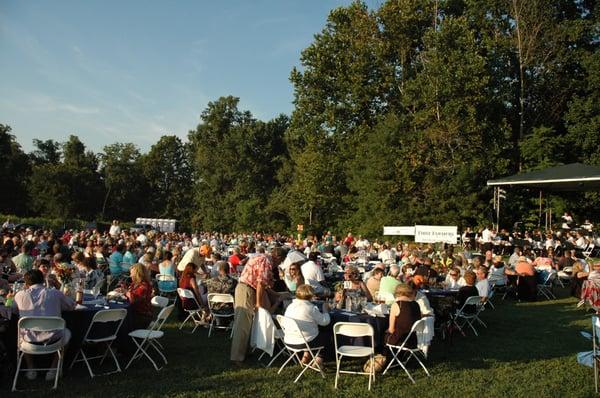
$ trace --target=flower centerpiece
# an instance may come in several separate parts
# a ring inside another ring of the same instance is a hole
[[[63,293],[66,295],[70,295],[70,285],[73,280],[74,275],[74,268],[69,267],[67,264],[62,263],[54,268],[54,273],[60,282],[62,286]]]

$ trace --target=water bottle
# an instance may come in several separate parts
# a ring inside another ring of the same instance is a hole
[[[350,296],[348,295],[346,295],[345,302],[345,310],[348,311],[352,311],[352,300]]]

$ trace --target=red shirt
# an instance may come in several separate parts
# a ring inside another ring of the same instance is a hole
[[[146,282],[144,281],[137,285],[132,285],[129,290],[130,296],[131,306],[134,313],[152,316],[153,311],[152,310],[151,300],[152,296],[152,287]]]

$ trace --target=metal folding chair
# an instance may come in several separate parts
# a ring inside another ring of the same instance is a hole
[[[132,356],[125,369],[129,368],[134,360],[144,356],[149,360],[157,371],[160,370],[156,363],[148,353],[149,348],[153,348],[160,356],[166,365],[168,363],[166,358],[162,352],[162,346],[158,344],[158,339],[162,338],[164,334],[161,330],[164,323],[173,310],[175,304],[173,304],[162,309],[158,314],[157,318],[149,329],[138,329],[131,332],[129,334],[137,348],[135,352]]]
[[[553,271],[548,273],[543,283],[538,283],[537,286],[538,294],[544,296],[548,300],[552,299],[556,299],[556,297],[553,293],[553,284],[556,277],[556,273],[557,272]]]
[[[231,338],[233,331],[233,319],[234,315],[233,308],[234,298],[231,294],[213,293],[209,293],[207,297],[208,305],[211,316],[211,320],[208,335],[210,338],[213,328],[231,330],[230,337]],[[230,313],[222,313],[217,309],[215,309],[215,304],[231,304],[232,308]],[[220,326],[216,325],[217,318],[224,319],[229,319],[232,321],[226,326]]]
[[[384,374],[390,369],[398,366],[402,367],[405,372],[414,385],[415,381],[406,367],[406,363],[412,358],[415,358],[424,370],[428,377],[430,376],[429,372],[417,354],[419,353],[425,357],[424,352],[418,348],[408,348],[406,345],[410,337],[414,334],[418,335],[423,334],[426,323],[426,319],[421,319],[414,323],[410,332],[400,346],[396,345],[386,344],[391,353],[393,358],[390,361],[383,373]],[[399,358],[403,351],[404,352],[409,353],[404,362]]]
[[[372,326],[366,323],[338,322],[333,326],[336,363],[336,374],[334,387],[337,389],[338,379],[342,373],[351,374],[359,374],[368,375],[368,389],[371,389],[371,383],[375,381],[374,356],[374,331]],[[361,372],[340,370],[341,361],[343,357],[369,357],[370,361],[370,367],[369,372]],[[362,346],[346,345],[338,346],[338,335],[354,338],[361,337],[370,337],[371,346]]]
[[[457,311],[452,318],[452,322],[459,330],[464,337],[465,335],[463,328],[467,323],[477,337],[478,335],[477,331],[475,328],[473,323],[476,321],[485,327],[487,327],[485,323],[479,318],[479,314],[483,306],[480,296],[472,296],[467,299],[461,308],[457,310]],[[473,312],[468,310],[473,309]]]
[[[195,303],[196,307],[195,309],[183,309],[189,314],[181,324],[179,328],[181,330],[188,320],[192,320],[195,325],[191,333],[194,333],[198,326],[202,326],[207,324],[202,318],[202,309],[194,294],[191,290],[181,288],[177,288],[177,292],[182,301],[182,303],[184,298],[190,300],[191,300]]]
[[[16,391],[17,380],[20,372],[37,371],[55,371],[56,374],[54,382],[53,389],[57,388],[59,376],[60,376],[64,359],[64,338],[49,344],[36,344],[25,341],[22,338],[18,337],[17,348],[17,366],[13,382],[12,391]],[[21,330],[34,330],[37,332],[52,332],[61,331],[65,334],[65,319],[58,317],[40,317],[32,316],[19,318],[17,336],[21,336]],[[56,353],[58,356],[57,368],[49,368],[21,369],[22,362],[24,354],[33,355],[46,355]]]
[[[320,352],[324,347],[322,346],[311,348],[305,338],[304,335],[293,318],[286,317],[278,314],[276,318],[283,332],[283,339],[285,347],[291,355],[289,357],[279,369],[278,374],[280,374],[283,369],[294,357],[299,364],[300,364],[303,369],[293,382],[295,383],[299,380],[306,370],[311,369],[319,372],[324,379],[326,376],[316,360]],[[285,334],[292,334],[296,336],[302,336],[305,347],[303,348],[294,348],[285,343]],[[299,353],[308,352],[311,358],[308,364],[303,363]]]
[[[111,347],[112,343],[116,340],[118,333],[127,314],[127,309],[111,309],[98,311],[94,316],[91,323],[86,332],[83,339],[82,346],[77,353],[71,364],[70,368],[71,370],[76,362],[85,362],[91,378],[95,376],[92,370],[90,360],[101,358],[100,365],[104,362],[109,351],[116,366],[116,370],[108,373],[104,373],[104,375],[121,372],[119,363]],[[85,355],[84,347],[88,345],[98,345],[101,344],[106,344],[106,349],[103,354],[91,357]],[[97,334],[98,327],[103,327],[109,328],[100,336]],[[81,354],[82,359],[78,359]]]

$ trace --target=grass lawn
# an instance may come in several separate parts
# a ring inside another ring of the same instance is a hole
[[[430,350],[430,357],[426,363],[432,376],[428,379],[423,371],[415,368],[412,373],[416,381],[414,386],[398,367],[384,376],[378,375],[372,391],[368,393],[366,376],[348,375],[342,377],[339,391],[333,389],[335,363],[327,363],[325,381],[315,372],[306,373],[297,384],[291,383],[299,371],[299,366],[288,367],[279,376],[276,368],[266,369],[257,363],[257,355],[247,358],[247,368],[233,369],[229,362],[229,340],[221,330],[208,340],[206,329],[200,329],[193,335],[179,331],[175,320],[167,325],[163,344],[166,348],[169,364],[157,373],[147,361],[140,360],[121,374],[102,376],[90,379],[82,364],[67,374],[59,383],[58,394],[68,397],[185,397],[234,396],[315,397],[325,396],[432,397],[446,396],[489,397],[508,396],[513,397],[594,396],[593,371],[576,363],[576,352],[591,350],[591,343],[580,336],[579,330],[591,330],[590,313],[575,307],[576,299],[566,297],[566,292],[560,292],[558,300],[529,303],[502,302],[500,297],[495,297],[496,310],[486,310],[481,318],[488,324],[488,329],[481,328],[480,337],[468,333],[466,338],[456,336],[452,344],[436,341]],[[12,394],[26,397],[54,395],[50,390],[33,392]],[[0,388],[0,397],[10,396],[5,385]],[[51,384],[35,383],[36,387],[45,388]]]

